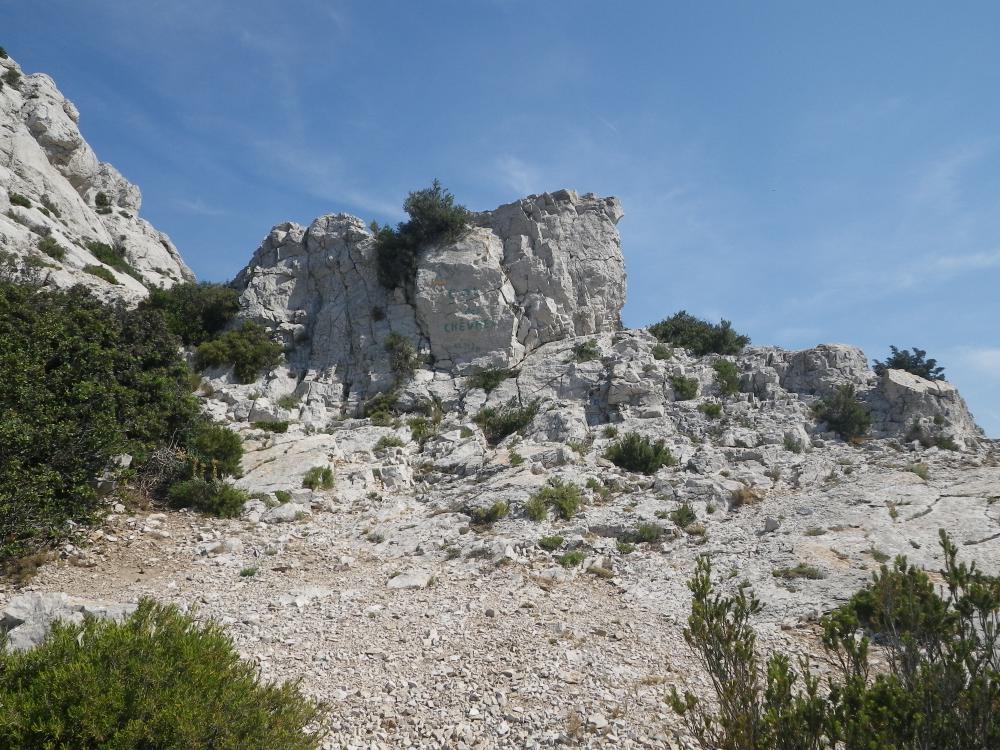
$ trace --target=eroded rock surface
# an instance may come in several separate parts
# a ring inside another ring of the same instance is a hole
[[[79,112],[46,74],[23,75],[18,86],[4,84],[0,92],[0,249],[13,254],[17,263],[32,262],[41,278],[60,287],[83,283],[105,298],[135,300],[146,295],[146,285],[165,286],[193,277],[169,238],[137,215],[141,205],[141,191],[109,164],[100,161],[79,130]],[[91,241],[122,249],[125,257],[143,281],[103,265],[115,279],[114,285],[83,270],[85,266],[102,264],[86,247]],[[62,258],[40,250],[43,240],[54,241],[64,252]],[[0,74],[21,68],[11,59],[1,59]]]

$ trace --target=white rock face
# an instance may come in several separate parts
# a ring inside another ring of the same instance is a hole
[[[134,603],[109,603],[79,598],[60,593],[29,593],[11,599],[3,610],[0,619],[0,630],[6,634],[8,649],[14,651],[28,650],[40,644],[44,639],[54,621],[59,620],[80,625],[86,616],[112,619],[120,622],[137,609]]]
[[[289,367],[300,381],[296,393],[305,397],[306,407],[320,405],[351,414],[372,394],[391,389],[394,378],[385,344],[392,333],[410,340],[429,371],[418,375],[411,398],[418,399],[435,391],[433,371],[452,375],[483,367],[514,367],[539,346],[568,338],[618,330],[625,297],[625,271],[616,224],[623,214],[618,200],[565,190],[522,200],[479,215],[473,228],[457,242],[424,250],[412,290],[384,288],[378,280],[373,236],[359,218],[343,214],[323,216],[305,229],[294,224],[277,225],[236,279],[245,316],[266,325],[286,342]]]
[[[0,91],[0,249],[12,254],[20,266],[27,262],[43,265],[38,270],[40,277],[57,286],[86,285],[106,299],[118,298],[133,301],[146,295],[146,286],[130,276],[105,267],[118,281],[114,285],[82,270],[87,265],[102,265],[85,246],[91,241],[124,248],[125,257],[147,285],[165,286],[194,277],[167,236],[137,216],[141,203],[140,189],[126,180],[114,167],[99,160],[78,129],[79,113],[46,74],[23,76],[17,88],[5,83]],[[42,252],[38,244],[49,236],[66,252],[61,259]],[[0,74],[20,69],[12,59],[0,60]],[[109,199],[106,207],[97,207],[98,193]]]

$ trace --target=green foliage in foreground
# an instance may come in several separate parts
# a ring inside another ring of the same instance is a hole
[[[233,365],[236,379],[242,383],[252,383],[260,373],[274,368],[281,362],[282,352],[281,346],[272,340],[263,325],[247,320],[240,328],[227,331],[216,339],[207,341],[198,346],[195,356],[195,366],[199,371],[211,367]]]
[[[114,247],[97,241],[86,242],[87,250],[102,263],[118,271],[131,276],[143,283],[142,275],[128,262],[124,246],[119,245]]]
[[[733,396],[740,392],[740,378],[736,364],[729,360],[721,359],[712,364],[716,374],[716,382],[723,396]]]
[[[841,385],[832,395],[820,400],[814,407],[813,413],[816,419],[827,424],[830,429],[836,432],[845,440],[855,440],[865,435],[870,428],[872,419],[870,414],[866,407],[856,398],[854,385]]]
[[[629,471],[649,475],[653,474],[664,466],[672,466],[676,464],[676,460],[666,446],[663,440],[659,440],[654,443],[648,437],[642,436],[637,433],[629,433],[609,446],[603,456],[616,465]]]
[[[944,590],[938,592],[926,573],[898,557],[892,567],[883,566],[867,586],[822,620],[822,643],[836,669],[824,684],[810,672],[808,662],[800,659],[796,672],[788,655],[775,652],[762,665],[751,620],[763,609],[753,593],[740,586],[731,596],[716,592],[711,580],[711,562],[703,556],[689,585],[694,597],[684,637],[707,671],[718,700],[713,710],[692,694],[679,695],[675,687],[668,701],[703,747],[718,750],[924,750],[985,750],[1000,746],[1000,579],[957,561],[957,549],[942,530]]]
[[[167,750],[267,748],[271,750],[316,750],[321,738],[302,732],[320,719],[320,708],[302,696],[296,684],[263,684],[255,666],[240,659],[231,640],[217,624],[199,624],[173,606],[161,606],[146,598],[135,613],[123,622],[89,619],[81,625],[57,623],[41,646],[26,652],[7,653],[0,648],[0,748],[62,748],[132,750]]]
[[[410,284],[415,276],[419,252],[429,244],[456,241],[468,227],[472,215],[465,207],[455,203],[454,196],[435,179],[429,188],[411,192],[404,203],[404,209],[410,217],[409,221],[400,223],[395,228],[373,224],[376,242],[376,251],[379,279],[384,286],[390,289]]]
[[[147,310],[130,310],[120,305],[104,305],[83,287],[59,291],[0,281],[0,463],[0,561],[19,554],[26,554],[66,537],[72,523],[86,523],[95,519],[101,506],[93,483],[118,453],[130,452],[138,469],[154,450],[190,433],[198,419],[198,406],[189,389],[189,371],[178,355],[178,340],[168,333],[159,312]]]
[[[161,311],[171,332],[187,346],[197,346],[218,336],[235,316],[239,309],[239,297],[235,289],[222,284],[203,282],[187,282],[174,285],[168,289],[155,288],[150,290],[149,296],[140,306]]]
[[[750,343],[750,338],[735,332],[732,328],[730,321],[723,320],[717,325],[695,317],[683,310],[649,327],[649,331],[661,342],[689,349],[695,356],[703,356],[709,354],[735,355]]]

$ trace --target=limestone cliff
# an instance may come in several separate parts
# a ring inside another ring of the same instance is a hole
[[[0,90],[0,250],[10,253],[4,263],[23,265],[26,261],[35,265],[43,279],[62,287],[82,282],[105,298],[138,299],[145,295],[147,285],[167,286],[193,276],[169,238],[138,216],[141,203],[140,189],[125,179],[112,165],[100,161],[79,130],[79,112],[62,94],[47,74],[24,75],[12,59],[0,59],[0,74],[8,78]],[[103,266],[86,246],[93,241],[118,249],[142,280],[104,266],[117,283],[111,283],[83,270],[87,266]]]

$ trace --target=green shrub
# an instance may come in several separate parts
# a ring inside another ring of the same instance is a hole
[[[675,525],[682,529],[686,528],[698,520],[695,512],[689,504],[685,502],[681,506],[670,513],[670,519]]]
[[[191,475],[208,480],[215,480],[239,474],[243,450],[242,440],[238,434],[221,425],[201,420],[186,435],[185,445],[191,468]]]
[[[57,218],[61,218],[61,212],[48,195],[42,195],[41,202],[44,208]]]
[[[654,360],[669,360],[673,358],[673,353],[672,348],[662,343],[658,343],[652,346],[651,352]]]
[[[613,425],[606,425],[603,430],[603,435],[605,438],[612,439],[618,436],[619,432],[617,427]]]
[[[110,208],[112,204],[110,197],[106,193],[102,192],[98,192],[95,197],[95,206],[99,208]]]
[[[625,540],[619,539],[616,543],[616,548],[619,553],[625,555],[630,554],[635,551],[635,545],[632,543]]]
[[[649,327],[650,331],[659,341],[688,349],[697,356],[703,356],[709,354],[736,355],[750,343],[750,338],[736,333],[732,328],[730,321],[723,320],[717,325],[695,317],[682,310],[671,317]]]
[[[404,209],[410,217],[409,221],[401,223],[394,229],[387,225],[383,227],[373,224],[375,234],[377,263],[380,282],[389,289],[409,285],[415,277],[418,257],[421,250],[430,244],[452,242],[458,239],[468,227],[471,217],[470,212],[462,206],[455,204],[454,196],[435,179],[430,187],[410,193],[404,204]]]
[[[638,525],[635,531],[631,532],[627,537],[625,541],[635,544],[642,543],[653,543],[657,542],[662,538],[663,530],[658,524],[646,522]]]
[[[32,206],[31,201],[26,197],[15,192],[9,192],[8,195],[10,204],[12,205],[30,209]]]
[[[245,321],[241,328],[227,331],[215,340],[206,341],[198,346],[195,355],[195,367],[200,371],[210,367],[233,365],[236,378],[240,383],[252,383],[260,373],[275,368],[281,361],[282,350],[280,345],[272,341],[265,328],[259,324],[251,321]]]
[[[600,358],[600,350],[596,341],[592,339],[587,340],[577,344],[572,347],[572,360],[581,363],[596,360]]]
[[[8,54],[5,49],[4,47],[0,46],[0,59],[8,59]]]
[[[420,362],[413,344],[407,338],[393,331],[387,337],[384,345],[385,351],[389,353],[390,363],[390,368],[394,375],[398,386],[412,379]]]
[[[504,501],[496,501],[490,506],[483,508],[476,508],[465,511],[471,518],[474,525],[490,525],[501,519],[509,514],[509,505]]]
[[[313,490],[321,489],[326,490],[332,489],[334,485],[334,477],[332,469],[328,466],[316,466],[309,469],[303,477],[302,484],[303,487]]]
[[[820,400],[814,407],[813,412],[816,419],[827,424],[830,430],[837,432],[844,440],[854,440],[866,434],[870,428],[871,422],[871,416],[869,412],[856,397],[854,385],[841,385],[832,396]]]
[[[186,432],[198,417],[198,403],[189,390],[189,371],[178,355],[178,340],[169,334],[159,314],[103,303],[82,287],[59,291],[0,281],[0,400],[0,560],[25,555],[66,538],[74,524],[86,524],[97,520],[101,506],[92,481],[110,465],[112,457],[125,451],[134,456],[133,468],[140,472],[153,452]]]
[[[521,465],[525,462],[525,458],[515,450],[511,449],[508,453],[509,462],[512,467],[517,467]]]
[[[908,430],[905,437],[906,441],[918,441],[925,448],[936,447],[947,450],[956,451],[960,450],[960,447],[952,437],[938,432],[935,435],[935,430],[922,426],[918,421],[914,421]],[[936,426],[940,426],[938,422],[934,421]]]
[[[697,379],[692,377],[686,377],[682,375],[674,375],[670,377],[670,382],[674,392],[674,396],[677,401],[691,400],[697,395],[699,383]]]
[[[279,407],[287,410],[291,410],[297,407],[300,402],[300,397],[294,394],[287,394],[280,397],[276,402]]]
[[[704,402],[697,407],[703,413],[710,419],[716,419],[721,416],[723,408],[721,403],[716,402]]]
[[[278,420],[273,421],[255,421],[251,423],[252,427],[274,433],[281,434],[286,433],[290,425],[290,421]]]
[[[150,290],[148,298],[141,303],[142,307],[160,310],[166,320],[171,332],[178,336],[186,346],[196,346],[218,336],[239,310],[239,296],[236,290],[223,284],[204,282],[184,282],[175,284],[168,289],[154,288]]]
[[[376,443],[373,450],[377,452],[378,451],[390,448],[404,447],[405,445],[404,441],[394,435],[388,435],[380,438]]]
[[[562,546],[564,540],[562,536],[556,535],[546,536],[539,539],[538,543],[539,547],[546,551],[552,552]]]
[[[290,502],[292,497],[290,492],[285,490],[275,490],[273,493],[275,498],[279,504],[284,504]]]
[[[15,89],[19,89],[21,84],[22,78],[21,74],[18,70],[11,68],[3,75],[2,80],[8,85]]]
[[[674,466],[676,461],[662,439],[654,443],[647,437],[634,433],[628,433],[607,448],[603,456],[616,465],[629,471],[649,475],[653,474],[664,466]]]
[[[82,271],[101,279],[111,284],[120,285],[120,283],[111,271],[104,266],[90,264],[83,266]]]
[[[86,242],[86,247],[90,253],[102,263],[118,271],[131,276],[141,282],[144,281],[140,273],[133,268],[127,259],[124,246],[119,245],[114,247],[109,246],[105,243],[94,241]]]
[[[517,405],[515,401],[512,401],[500,408],[488,407],[481,409],[475,418],[476,423],[480,426],[489,442],[495,445],[506,437],[527,427],[537,415],[539,406],[538,402],[534,401],[526,405]]]
[[[470,389],[476,388],[484,390],[487,394],[492,392],[505,380],[516,376],[515,372],[509,369],[501,368],[487,368],[470,375],[467,382]]]
[[[783,439],[783,447],[790,452],[798,454],[802,452],[804,448],[801,442],[791,435],[790,434],[786,434]]]
[[[530,518],[537,521],[543,520],[547,515],[547,509],[552,508],[558,517],[567,520],[573,517],[578,511],[583,502],[580,487],[555,477],[549,480],[548,484],[533,495],[525,506]]]
[[[721,359],[712,364],[716,374],[716,384],[718,385],[720,392],[723,396],[732,396],[740,392],[740,377],[735,363],[728,360]]]
[[[929,479],[929,466],[925,463],[915,463],[907,466],[907,470],[915,474],[925,481]]]
[[[115,748],[119,750],[175,750],[202,748],[229,750],[257,747],[273,750],[317,750],[321,738],[302,732],[321,718],[318,707],[301,695],[296,684],[263,684],[257,666],[241,659],[230,637],[216,623],[202,624],[174,607],[143,599],[136,612],[120,623],[105,619],[86,619],[82,624],[56,623],[40,647],[24,652],[0,653],[0,748]]]
[[[798,563],[794,566],[774,569],[771,574],[775,577],[789,580],[800,579],[819,580],[827,577],[820,569],[815,566],[803,563]]]
[[[396,390],[377,394],[366,402],[364,408],[364,415],[370,418],[373,424],[377,426],[388,426],[392,424],[395,419],[395,411],[398,400],[398,394]]]
[[[418,416],[407,420],[407,426],[409,426],[411,433],[411,439],[421,444],[425,442],[437,432],[437,423],[432,419],[426,417]]]
[[[927,351],[914,347],[910,351],[900,350],[895,346],[890,346],[891,352],[890,356],[883,362],[875,360],[874,371],[881,375],[890,369],[903,370],[922,378],[929,380],[944,380],[944,368],[937,365],[937,359],[925,359]]]
[[[44,236],[39,239],[38,244],[38,250],[57,261],[62,261],[65,259],[67,252],[58,242],[53,236]]]
[[[584,552],[580,550],[574,550],[567,552],[557,558],[558,563],[566,568],[576,567],[582,563],[586,556]]]
[[[230,518],[239,517],[244,504],[249,498],[246,493],[227,483],[219,480],[208,481],[200,477],[196,477],[173,484],[168,491],[168,500],[171,506],[178,508],[190,508],[207,515]]]
[[[734,750],[790,750],[826,748],[916,750],[983,750],[1000,746],[1000,681],[997,627],[1000,616],[1000,579],[957,561],[957,549],[942,530],[945,567],[941,572],[945,585],[941,596],[927,574],[898,557],[891,569],[883,565],[866,587],[821,620],[823,645],[833,669],[824,694],[806,659],[799,659],[799,673],[793,670],[789,656],[776,651],[761,665],[752,620],[763,608],[752,592],[741,586],[731,596],[714,592],[709,557],[702,557],[689,585],[694,597],[684,638],[709,673],[716,697],[714,714],[698,697],[673,690],[668,701],[703,748]]]

